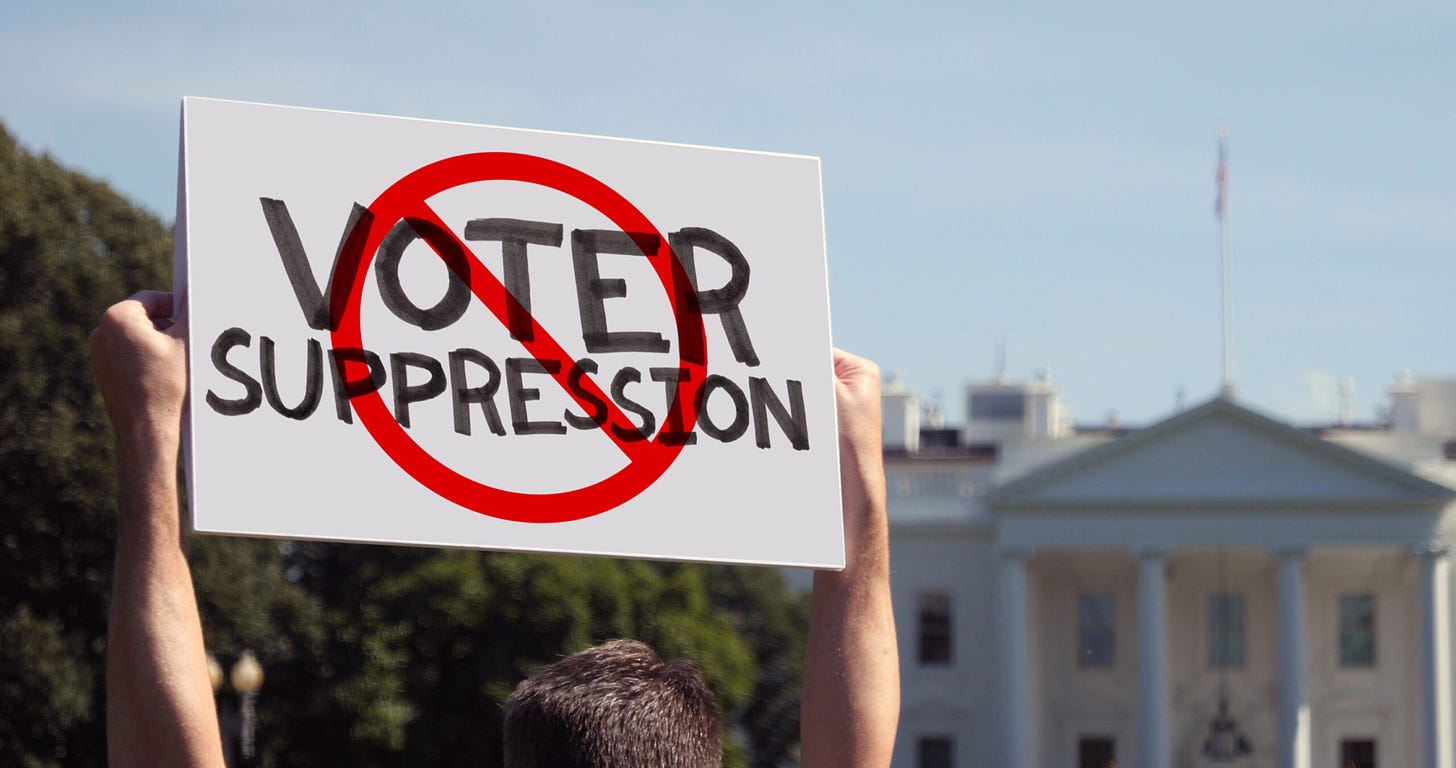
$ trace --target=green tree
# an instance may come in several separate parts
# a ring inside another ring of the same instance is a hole
[[[98,182],[67,171],[49,158],[27,153],[0,127],[0,613],[4,642],[0,644],[0,765],[101,765],[105,763],[102,683],[113,532],[114,486],[109,429],[90,379],[86,342],[90,330],[107,304],[142,287],[166,283],[172,238],[161,223]]]
[[[731,617],[714,607],[698,566],[648,564],[638,561],[447,550],[413,550],[308,543],[296,545],[294,568],[327,603],[337,603],[331,631],[344,648],[335,657],[353,659],[344,694],[359,728],[347,753],[354,764],[396,763],[411,766],[487,766],[500,764],[503,703],[517,682],[540,666],[597,642],[618,637],[637,637],[650,643],[668,658],[687,656],[698,660],[725,713],[738,711],[752,691],[754,672],[752,650],[732,626]],[[729,765],[745,764],[735,745],[729,744]]]
[[[752,691],[743,707],[735,713],[735,720],[745,739],[748,761],[756,768],[767,768],[798,763],[800,708],[809,612],[809,595],[789,590],[781,571],[775,569],[722,566],[708,566],[705,571],[710,600],[720,610],[727,614],[736,630],[749,643],[755,658],[755,674]]]

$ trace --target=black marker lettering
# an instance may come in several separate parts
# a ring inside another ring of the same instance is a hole
[[[281,415],[294,420],[303,420],[313,413],[319,402],[322,389],[322,348],[317,340],[309,339],[307,345],[306,388],[302,399],[298,405],[290,408],[284,405],[278,390],[276,370],[276,354],[274,340],[263,335],[260,339],[260,355],[261,375],[264,392],[270,406]]]
[[[557,375],[561,368],[561,362],[557,360],[540,361],[533,358],[507,358],[505,364],[509,404],[514,432],[519,435],[532,434],[564,434],[567,428],[564,424],[554,421],[532,421],[528,419],[526,404],[540,398],[539,389],[523,387],[522,374],[528,373]]]
[[[260,385],[258,381],[229,362],[226,358],[228,352],[235,346],[249,347],[251,343],[251,334],[240,328],[232,327],[223,331],[214,342],[211,349],[211,360],[215,367],[224,377],[242,384],[244,388],[244,397],[234,400],[223,399],[209,389],[205,397],[207,404],[217,413],[227,416],[243,415],[252,412],[260,406],[262,398]]]
[[[507,303],[507,325],[512,338],[521,341],[534,341],[531,311],[530,283],[526,257],[528,244],[547,245],[560,248],[563,240],[563,225],[505,218],[473,219],[467,223],[464,232],[465,240],[500,241],[502,245],[504,283],[510,295],[516,299],[516,303]]]
[[[734,441],[745,435],[749,422],[749,408],[747,399],[741,389],[726,377],[717,374],[713,374],[706,377],[698,392],[695,405],[698,415],[698,422],[703,432],[715,439],[725,443]],[[712,393],[720,389],[727,393],[734,404],[734,420],[725,428],[721,428],[712,420],[708,407],[708,400]]]
[[[450,233],[440,231],[433,223],[417,218],[411,218],[397,222],[381,243],[375,261],[375,273],[381,297],[388,308],[400,319],[427,331],[437,330],[455,323],[468,309],[471,293],[465,278],[469,277],[469,262]],[[440,256],[447,268],[447,289],[441,299],[432,307],[425,309],[414,304],[406,295],[400,282],[399,269],[404,251],[417,239],[425,239]]]
[[[311,329],[332,331],[338,328],[344,302],[356,278],[365,240],[373,221],[373,215],[368,209],[355,203],[342,233],[327,286],[329,299],[327,303],[309,264],[298,233],[284,201],[261,197],[260,202],[275,245],[306,321]],[[336,274],[344,274],[347,282],[336,285],[333,279]]]
[[[584,416],[574,413],[569,410],[564,412],[563,417],[573,428],[580,430],[599,428],[607,422],[607,406],[605,402],[582,386],[582,381],[586,374],[595,374],[598,370],[598,364],[590,358],[583,358],[576,361],[568,372],[567,388],[569,392],[578,403],[584,403],[588,408],[588,414]]]
[[[614,376],[611,388],[611,396],[620,408],[637,415],[643,421],[640,430],[612,423],[609,427],[616,436],[625,442],[638,442],[646,439],[656,430],[656,420],[651,411],[626,396],[625,391],[626,384],[641,382],[641,374],[636,368],[624,367]]]
[[[500,415],[493,399],[500,386],[500,370],[493,360],[476,349],[461,348],[449,353],[449,359],[454,431],[463,435],[471,435],[470,414],[470,404],[479,402],[485,415],[490,431],[498,436],[506,434]],[[466,361],[485,369],[487,378],[484,384],[473,387],[467,386]]]
[[[665,386],[665,402],[668,409],[663,430],[657,437],[658,443],[671,446],[696,444],[696,433],[685,431],[684,408],[689,406],[691,398],[685,398],[682,402],[677,399],[680,383],[691,382],[691,370],[683,367],[655,367],[648,370],[653,381],[663,382]]]
[[[592,353],[635,352],[669,352],[670,342],[655,331],[608,331],[605,310],[605,299],[620,298],[627,295],[625,280],[619,278],[605,279],[600,276],[598,255],[604,253],[653,257],[660,250],[660,241],[655,235],[631,234],[614,230],[572,230],[572,253],[583,337],[587,350]]]
[[[331,363],[331,378],[335,398],[337,419],[346,423],[353,423],[352,412],[349,402],[351,398],[379,390],[387,380],[383,363],[378,355],[366,349],[356,348],[335,348],[330,350]],[[347,368],[351,365],[365,365],[365,374],[361,377],[349,379]]]
[[[770,448],[767,412],[772,412],[775,420],[786,435],[795,450],[807,450],[809,445],[801,382],[787,379],[790,407],[787,411],[764,378],[750,377],[749,382],[754,416],[755,436],[756,445],[760,448]]]
[[[704,314],[717,314],[735,358],[748,366],[758,366],[759,362],[739,307],[747,291],[750,277],[749,263],[737,247],[721,235],[709,229],[688,227],[669,235],[670,247],[682,266],[695,292],[699,311]],[[719,288],[704,290],[699,287],[696,271],[695,248],[702,248],[715,254],[727,262],[731,269],[729,280]]]
[[[390,375],[393,380],[393,391],[395,406],[395,417],[400,426],[408,428],[410,425],[409,404],[433,398],[444,392],[446,385],[446,378],[441,364],[435,359],[423,354],[406,352],[390,353]],[[407,370],[410,366],[428,372],[430,378],[419,385],[408,385]]]

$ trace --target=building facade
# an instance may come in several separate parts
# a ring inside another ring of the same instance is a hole
[[[1071,427],[1048,381],[969,386],[966,423],[955,428],[921,424],[915,395],[893,385],[885,389],[885,433],[897,629],[901,640],[902,714],[896,766],[1074,767],[1261,766],[1422,766],[1452,768],[1451,572],[1446,549],[1456,512],[1456,381],[1397,386],[1388,425],[1318,429],[1298,429],[1222,397],[1142,429]]]

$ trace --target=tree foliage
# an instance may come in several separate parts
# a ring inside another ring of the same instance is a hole
[[[786,589],[778,571],[620,560],[192,536],[188,545],[208,647],[225,666],[250,648],[265,666],[266,680],[258,701],[258,749],[264,765],[446,766],[499,764],[502,703],[517,682],[541,665],[605,639],[637,636],[667,656],[697,659],[730,720],[729,765],[775,766],[795,758],[806,600]],[[104,766],[104,661],[113,546],[115,481],[109,426],[91,381],[86,349],[87,335],[106,306],[138,289],[169,285],[172,237],[165,225],[100,183],[26,151],[0,127],[0,766]]]
[[[103,666],[112,551],[114,483],[109,429],[90,377],[85,343],[102,310],[113,300],[145,286],[164,284],[171,250],[167,228],[96,181],[63,170],[53,159],[26,154],[0,129],[0,506],[0,681],[0,763],[7,765],[92,765],[104,763]]]

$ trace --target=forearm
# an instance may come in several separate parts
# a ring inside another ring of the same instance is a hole
[[[888,529],[884,505],[884,475],[877,445],[873,454],[842,456],[845,506],[846,524],[846,568],[841,572],[821,571],[815,574],[807,652],[801,727],[802,764],[808,768],[819,766],[889,766],[899,712],[898,654],[890,594]]]
[[[206,672],[205,652],[193,585],[183,549],[176,480],[176,445],[166,437],[118,435],[119,501],[116,556],[107,653],[107,717],[109,758],[112,766],[222,766],[222,754],[215,709]]]

